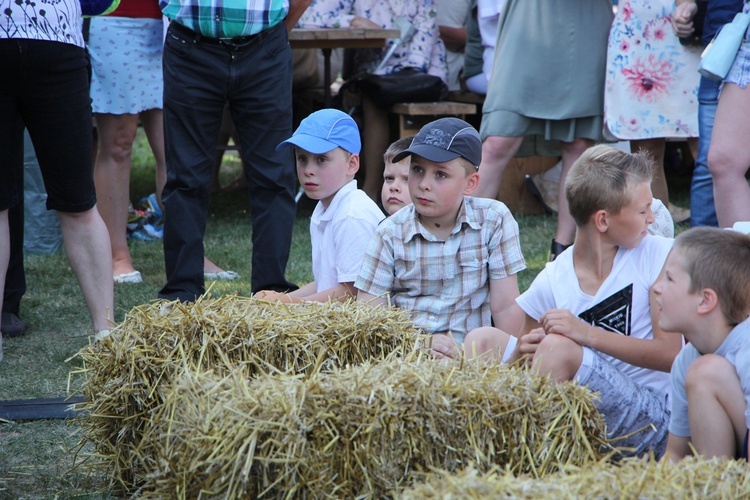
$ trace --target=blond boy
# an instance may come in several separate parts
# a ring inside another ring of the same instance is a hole
[[[295,149],[296,167],[300,184],[309,198],[319,200],[312,215],[310,225],[314,281],[288,294],[271,291],[263,291],[256,294],[256,298],[286,302],[343,300],[357,295],[353,285],[369,241],[376,227],[384,217],[383,213],[365,193],[357,188],[354,177],[359,168],[360,136],[357,125],[350,116],[336,109],[323,109],[313,113],[303,120],[293,136],[280,144],[276,150],[292,145]]]
[[[383,157],[385,166],[383,175],[384,181],[381,191],[381,197],[383,208],[389,216],[405,206],[411,203],[408,187],[408,180],[410,161],[409,157],[403,158],[397,162],[393,161],[394,157],[408,148],[413,140],[413,136],[408,136],[397,140],[392,143],[385,152]]]
[[[653,220],[651,190],[652,160],[646,156],[628,154],[607,146],[596,146],[584,152],[568,174],[565,187],[570,212],[577,225],[575,244],[546,266],[517,302],[526,314],[519,338],[494,329],[483,329],[470,333],[464,345],[467,356],[484,355],[512,362],[526,355],[533,369],[558,381],[573,380],[599,393],[598,409],[604,414],[610,438],[628,437],[614,442],[636,456],[652,451],[658,456],[665,450],[669,415],[668,396],[670,367],[682,344],[681,335],[665,332],[656,325],[651,286],[657,280],[672,244],[672,239],[648,235],[648,226]]]
[[[479,177],[477,170],[481,160],[481,141],[476,130],[464,121],[454,118],[443,118],[425,125],[414,138],[409,148],[393,158],[394,163],[411,157],[408,184],[412,205],[403,208],[380,224],[368,248],[355,286],[358,290],[357,298],[378,305],[391,304],[409,311],[417,325],[433,335],[433,352],[438,356],[453,356],[466,333],[474,328],[494,322],[504,328],[519,328],[520,312],[514,304],[519,293],[516,273],[525,268],[518,235],[518,225],[505,205],[495,200],[469,197],[476,189]]]
[[[750,426],[750,283],[750,236],[738,232],[709,228],[694,228],[678,236],[666,263],[664,276],[654,286],[661,328],[682,332],[689,342],[676,358],[671,372],[672,408],[667,449],[668,458],[676,462],[692,453],[692,447],[699,454],[707,457],[722,456],[747,459],[748,433]]]

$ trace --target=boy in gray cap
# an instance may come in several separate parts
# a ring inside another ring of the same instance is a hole
[[[494,324],[509,331],[518,331],[523,316],[514,301],[519,294],[516,273],[526,267],[521,250],[517,224],[507,207],[499,201],[471,197],[479,182],[478,166],[481,162],[481,141],[478,133],[471,125],[457,118],[443,118],[425,125],[414,138],[409,148],[394,157],[394,163],[410,156],[409,188],[412,205],[404,208],[380,224],[368,248],[355,286],[358,299],[377,305],[391,304],[409,311],[416,325],[433,334],[432,353],[439,357],[454,357],[467,332],[479,326]]]

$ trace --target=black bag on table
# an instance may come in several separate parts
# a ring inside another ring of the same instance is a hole
[[[344,84],[344,88],[354,92],[360,92],[370,98],[379,106],[388,106],[401,102],[431,102],[446,99],[449,90],[446,85],[439,77],[425,73],[416,68],[408,67],[384,75],[368,74],[356,76]]]

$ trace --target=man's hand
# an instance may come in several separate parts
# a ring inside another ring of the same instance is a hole
[[[366,18],[358,16],[355,16],[350,22],[350,27],[356,29],[381,29],[383,27]]]
[[[584,346],[588,345],[588,341],[589,325],[566,309],[549,309],[542,317],[540,322],[542,325],[546,334],[560,334],[576,342],[580,345]]]
[[[271,302],[292,303],[299,303],[303,300],[297,297],[291,296],[287,294],[271,290],[262,290],[253,295],[253,298],[257,299]]]
[[[439,359],[446,358],[454,359],[459,351],[459,346],[452,337],[446,334],[432,334],[432,342],[430,350],[430,354]]]
[[[691,36],[695,30],[693,23],[693,18],[697,12],[698,8],[696,3],[692,1],[688,1],[677,5],[672,15],[671,20],[672,27],[675,34],[678,38],[685,38]]]

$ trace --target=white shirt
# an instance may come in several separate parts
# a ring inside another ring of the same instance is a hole
[[[378,224],[384,219],[384,215],[372,199],[356,187],[356,181],[352,180],[338,191],[326,209],[319,201],[311,217],[310,229],[312,249],[313,272],[318,292],[324,291],[346,282],[354,282],[358,275],[365,252]]]
[[[84,42],[81,27],[81,9],[79,0],[60,0],[45,2],[39,1],[33,6],[26,2],[7,1],[2,3],[3,11],[0,15],[2,20],[0,24],[0,39],[30,39],[61,42],[75,45],[84,48]]]
[[[531,317],[538,321],[545,312],[552,308],[567,309],[588,323],[601,328],[639,339],[653,339],[653,334],[649,296],[650,287],[657,280],[674,240],[648,234],[637,247],[632,249],[619,249],[615,257],[612,270],[593,296],[581,291],[574,267],[572,247],[561,254],[542,270],[526,292],[517,299],[517,303]],[[652,387],[665,393],[669,393],[669,373],[634,366],[604,353],[599,353],[603,358],[640,385]]]

